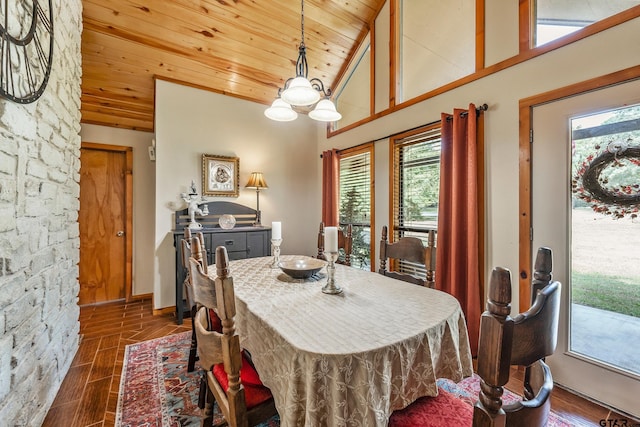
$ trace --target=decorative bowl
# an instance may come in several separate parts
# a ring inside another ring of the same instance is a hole
[[[236,223],[236,220],[234,216],[229,214],[223,214],[219,219],[219,224],[222,229],[230,229],[234,227]]]
[[[305,259],[301,259],[282,261],[278,264],[279,268],[285,273],[291,277],[297,279],[303,279],[308,278],[319,272],[326,264],[326,262],[319,259],[307,258]]]

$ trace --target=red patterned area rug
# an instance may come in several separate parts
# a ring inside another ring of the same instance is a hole
[[[191,332],[185,332],[127,346],[125,350],[125,356],[120,385],[116,415],[115,427],[175,427],[200,426],[201,411],[198,407],[198,396],[201,372],[197,362],[195,372],[187,373],[186,369]],[[442,379],[438,380],[439,387],[454,394],[473,405],[477,397],[479,389],[479,379],[475,375],[458,384]],[[571,427],[571,423],[552,412],[549,417],[547,427]],[[214,404],[214,425],[223,423],[224,419],[217,406]],[[279,427],[279,420],[276,416],[259,427]],[[505,389],[504,402],[508,403],[518,397]]]
[[[191,335],[190,331],[126,346],[118,400],[115,427],[173,427],[200,426],[201,411],[198,407],[198,398],[201,370],[197,363],[194,372],[188,373],[186,368]],[[214,425],[221,424],[225,419],[214,404]],[[279,419],[275,417],[260,427],[279,427]]]

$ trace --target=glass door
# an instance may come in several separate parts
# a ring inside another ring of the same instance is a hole
[[[561,100],[533,108],[532,185],[533,254],[538,246],[550,246],[554,254],[554,278],[563,283],[563,300],[558,348],[549,361],[555,382],[635,417],[640,417],[637,397],[640,392],[640,252],[640,89],[640,82],[633,82]]]

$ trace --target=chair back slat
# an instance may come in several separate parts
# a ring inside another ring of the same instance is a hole
[[[529,310],[516,316],[514,320],[514,335],[519,338],[513,343],[511,364],[516,365],[527,366],[554,353],[557,343],[561,286],[558,281],[552,283],[538,293],[536,300]]]
[[[420,239],[415,237],[402,237],[397,242],[389,243],[387,232],[387,226],[383,226],[380,247],[380,267],[378,273],[407,282],[423,286],[429,286],[433,287],[433,268],[435,268],[435,262],[431,269],[431,281],[409,274],[391,270],[392,266],[388,264],[388,260],[393,260],[397,262],[406,261],[417,264],[422,268],[428,270],[427,263],[427,259],[435,261],[435,251],[427,257],[428,250]]]
[[[559,313],[561,290],[561,284],[557,282],[551,282],[552,276],[552,252],[550,248],[542,247],[538,249],[534,267],[532,286],[532,306],[525,312],[520,314],[514,318],[515,326],[514,334],[519,338],[514,343],[512,354],[512,365],[528,366],[537,360],[553,354],[557,345],[557,335],[559,320]]]
[[[203,306],[210,308],[215,308],[217,303],[215,287],[214,284],[205,272],[202,264],[192,256],[189,260],[189,269],[193,291],[193,296],[195,305],[198,309]]]
[[[197,344],[200,364],[205,370],[210,371],[214,365],[223,362],[223,358],[221,334],[215,331],[209,330],[209,324],[208,307],[202,306],[196,313],[194,319],[194,326],[197,338]]]

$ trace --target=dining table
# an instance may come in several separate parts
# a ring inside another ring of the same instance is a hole
[[[271,390],[282,426],[386,426],[393,411],[404,408],[422,396],[437,396],[436,378],[448,378],[456,382],[472,374],[472,360],[464,314],[457,300],[447,293],[415,285],[362,269],[335,264],[334,281],[343,291],[338,294],[324,294],[321,289],[327,282],[326,266],[308,279],[294,279],[275,266],[273,256],[230,261],[230,274],[233,279],[236,302],[236,326],[242,345],[249,353],[263,383]],[[284,254],[279,260],[304,260],[311,257]],[[213,265],[209,274],[215,277],[216,271]]]

